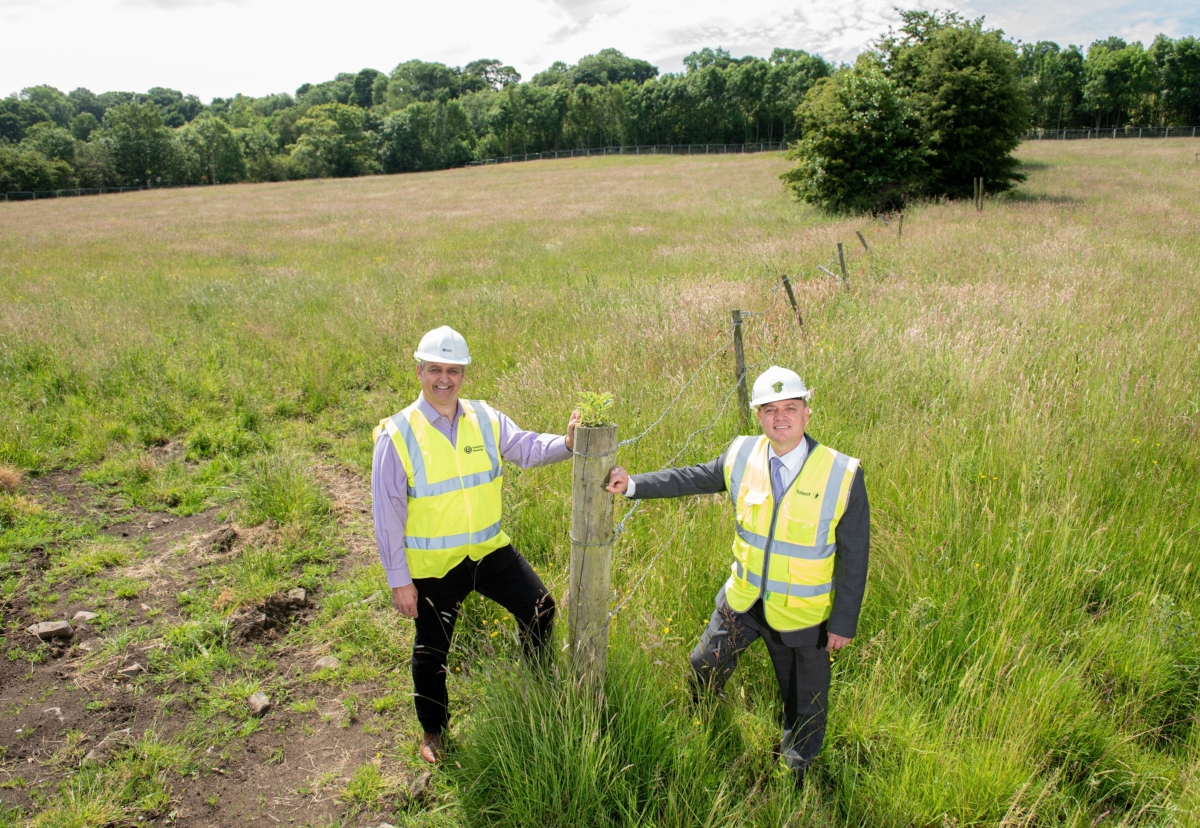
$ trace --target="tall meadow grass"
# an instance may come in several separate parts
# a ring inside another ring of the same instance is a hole
[[[811,434],[863,460],[873,516],[872,570],[858,636],[837,658],[827,744],[804,792],[797,794],[772,757],[779,705],[768,659],[752,647],[720,701],[689,707],[685,661],[727,570],[731,509],[722,498],[647,503],[630,521],[615,550],[615,601],[642,584],[613,622],[611,672],[602,703],[580,695],[559,673],[536,677],[503,661],[517,649],[477,631],[489,610],[469,603],[453,679],[455,761],[445,774],[462,824],[618,825],[1091,826],[1200,824],[1200,596],[1195,575],[1200,525],[1200,270],[1200,168],[1187,141],[1022,146],[1029,183],[978,213],[968,204],[933,203],[910,210],[900,239],[892,225],[826,219],[790,202],[775,177],[787,166],[780,156],[585,159],[408,176],[189,190],[11,205],[0,214],[0,461],[34,474],[77,464],[131,481],[133,459],[168,441],[184,441],[198,497],[229,498],[253,518],[312,526],[331,519],[302,455],[369,472],[371,427],[416,396],[410,351],[423,331],[447,323],[465,332],[474,356],[465,387],[533,430],[562,430],[578,391],[611,391],[622,438],[647,428],[706,357],[728,340],[730,309],[765,311],[746,325],[749,362],[794,366],[816,392]],[[677,463],[711,460],[740,429],[736,400],[717,414],[732,384],[731,355],[705,368],[665,420],[618,459],[634,472],[667,464],[699,428]],[[567,585],[569,468],[506,469],[506,529],[558,596]],[[331,596],[330,628],[372,670],[404,668],[401,622],[358,601],[384,584],[376,567]],[[862,228],[873,252],[854,254],[849,291],[812,269]],[[183,485],[158,470],[132,491],[160,500]],[[805,330],[775,290],[782,272],[795,276]]]

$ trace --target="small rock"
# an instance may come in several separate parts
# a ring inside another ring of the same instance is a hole
[[[157,521],[153,521],[148,522],[146,526],[146,530],[152,530],[156,529],[159,525]]]
[[[287,596],[290,603],[297,606],[306,606],[306,591],[302,588],[296,588],[288,591]]]
[[[228,526],[224,526],[198,538],[192,545],[192,550],[198,552],[206,552],[212,554],[221,554],[229,551],[238,536],[236,530]]]
[[[56,718],[60,723],[65,721],[62,711],[60,707],[51,707],[43,710],[43,716],[52,717]]]
[[[130,729],[126,728],[109,734],[84,756],[83,763],[91,762],[102,763],[106,762],[115,749],[132,744],[133,738]]]
[[[313,667],[314,671],[318,671],[327,669],[332,670],[337,670],[340,666],[340,661],[336,658],[332,656],[324,656],[316,661]]]
[[[252,715],[258,717],[265,715],[272,707],[272,703],[267,695],[261,692],[257,692],[248,697],[247,704]]]
[[[232,632],[241,640],[253,640],[263,637],[272,625],[266,614],[256,607],[250,606],[242,606],[229,616],[229,625]]]
[[[429,789],[432,776],[431,771],[424,771],[410,784],[410,795],[415,798],[423,796]]]
[[[77,623],[85,623],[91,621],[97,617],[97,613],[86,611],[79,611],[74,616],[72,620]]]
[[[28,632],[36,636],[43,641],[49,641],[60,638],[69,638],[73,636],[73,630],[69,622],[63,621],[42,622],[28,627]]]
[[[169,523],[173,522],[173,518],[164,518],[160,521],[162,525],[171,524]]]
[[[146,669],[139,664],[135,662],[118,671],[118,674],[131,679],[136,677],[141,674],[146,672]]]
[[[152,608],[148,605],[145,603],[140,603],[140,608],[144,611],[149,612]]]
[[[79,649],[85,652],[90,652],[93,648],[92,643],[84,641],[76,645]]]

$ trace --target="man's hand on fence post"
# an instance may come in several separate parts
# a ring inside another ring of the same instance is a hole
[[[606,491],[615,494],[624,494],[628,488],[629,476],[626,470],[618,466],[610,470],[608,482],[606,486]]]

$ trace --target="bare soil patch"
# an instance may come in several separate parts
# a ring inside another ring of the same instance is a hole
[[[137,579],[145,585],[134,600],[108,600],[106,611],[120,620],[103,631],[92,621],[73,621],[71,638],[45,644],[25,629],[47,615],[45,602],[37,615],[22,596],[3,606],[3,651],[19,655],[0,658],[0,804],[36,813],[38,792],[50,794],[93,750],[100,760],[152,734],[161,740],[179,739],[192,721],[191,713],[177,702],[183,685],[159,684],[144,674],[121,675],[134,661],[144,666],[161,640],[148,636],[106,658],[96,658],[117,630],[132,635],[163,618],[183,620],[177,596],[203,582],[207,565],[233,558],[245,544],[261,542],[272,526],[247,529],[225,522],[217,509],[186,517],[126,508],[122,501],[82,481],[78,471],[58,471],[27,482],[25,493],[45,508],[94,522],[108,536],[138,542],[144,551],[138,560],[113,571],[115,576]],[[395,733],[392,720],[346,698],[369,700],[378,694],[368,682],[346,687],[310,679],[318,654],[295,634],[319,611],[319,596],[280,593],[256,605],[240,607],[230,617],[231,638],[238,653],[271,659],[282,686],[254,733],[210,746],[203,754],[200,772],[171,778],[172,808],[147,824],[205,827],[256,824],[320,824],[355,813],[353,824],[376,825],[386,814],[353,810],[340,794],[358,766],[375,761],[387,776],[423,804],[433,801],[415,774],[394,762],[397,749],[412,739]],[[374,548],[364,529],[369,510],[368,489],[361,477],[350,469],[321,466],[313,471],[329,496],[350,552],[338,565],[343,573],[369,560]],[[70,597],[78,582],[54,583],[53,617],[71,620],[77,612],[96,612],[94,602]],[[41,548],[26,555],[28,574],[42,575],[50,565],[50,551]]]

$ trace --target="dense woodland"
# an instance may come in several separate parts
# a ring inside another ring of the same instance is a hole
[[[204,103],[195,96],[157,86],[146,93],[71,91],[36,85],[0,101],[0,191],[141,185],[213,184],[443,169],[475,160],[545,150],[624,145],[793,141],[800,137],[799,107],[817,80],[853,71],[800,50],[775,49],[769,58],[733,58],[726,50],[707,48],[687,56],[683,73],[662,74],[651,64],[609,48],[571,65],[557,63],[525,82],[513,68],[495,60],[477,60],[461,68],[411,59],[386,73],[370,68],[260,99],[239,95]],[[1114,37],[1081,47],[1003,42],[1014,56],[1023,97],[1021,127],[1057,128],[1192,124],[1200,120],[1200,40],[1159,36],[1149,48]]]

